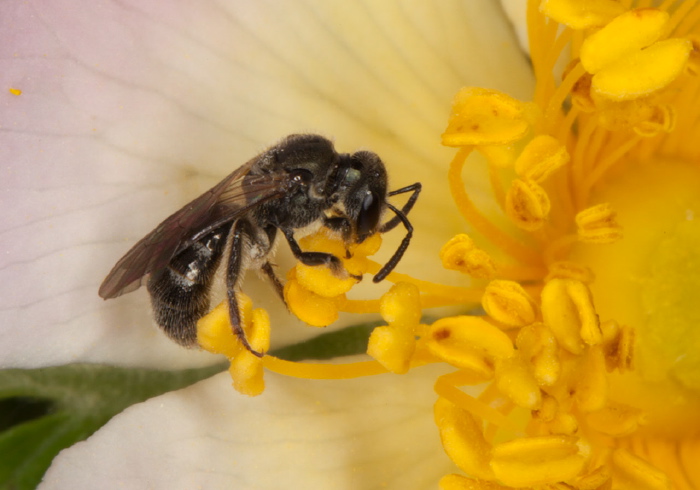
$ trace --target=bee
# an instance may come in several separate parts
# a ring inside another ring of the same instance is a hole
[[[394,254],[373,278],[374,283],[381,281],[395,268],[409,245],[414,230],[407,217],[421,190],[421,183],[416,183],[391,192],[387,192],[387,171],[379,156],[367,150],[351,154],[336,152],[331,141],[319,135],[299,134],[289,136],[250,160],[208,191],[174,213],[138,242],[116,263],[99,288],[99,295],[105,299],[114,298],[137,289],[146,282],[156,322],[171,339],[186,347],[197,346],[197,321],[210,310],[209,292],[216,272],[226,254],[225,273],[229,316],[233,332],[245,348],[260,358],[265,354],[252,349],[243,330],[236,295],[245,269],[259,269],[267,276],[283,301],[283,287],[270,261],[279,232],[283,235],[296,259],[309,266],[328,266],[337,277],[348,277],[339,258],[329,253],[302,251],[295,237],[295,231],[323,226],[337,233],[346,244],[361,243],[376,232],[385,233],[403,223],[406,234]],[[401,210],[388,202],[387,197],[410,192],[410,197]],[[395,214],[383,224],[381,220],[387,209]]]

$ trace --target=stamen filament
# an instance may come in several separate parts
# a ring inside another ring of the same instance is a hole
[[[468,223],[476,230],[505,252],[522,263],[537,264],[541,263],[541,259],[538,253],[513,238],[498,228],[478,211],[467,195],[461,173],[467,158],[471,152],[472,148],[461,148],[457,153],[451,163],[448,176],[451,193],[461,213]]]
[[[479,418],[487,421],[490,423],[518,434],[522,434],[522,429],[514,424],[510,419],[497,410],[477,399],[465,393],[450,382],[445,376],[441,376],[437,380],[434,387],[435,392],[442,397]]]
[[[389,371],[376,361],[363,361],[343,364],[309,363],[303,363],[288,361],[273,356],[267,355],[262,359],[264,367],[273,372],[287,376],[305,379],[348,379],[382,374]]]
[[[604,174],[639,142],[642,138],[636,135],[606,153],[605,158],[601,159],[598,164],[585,178],[581,180],[582,183],[580,191],[580,197],[586,201],[591,189]]]
[[[545,113],[544,120],[546,124],[545,132],[549,134],[553,133],[561,123],[563,116],[562,109],[564,101],[569,95],[575,83],[584,75],[585,71],[581,63],[577,63],[573,69],[569,72],[551,97],[547,106]]]

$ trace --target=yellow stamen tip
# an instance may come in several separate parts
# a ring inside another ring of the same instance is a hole
[[[538,135],[527,144],[516,160],[514,165],[516,173],[523,179],[541,183],[558,168],[566,164],[569,160],[569,155],[564,145],[557,139],[548,135]]]
[[[608,203],[603,203],[589,208],[579,212],[576,216],[576,222],[578,229],[578,236],[583,242],[602,244],[612,243],[622,238],[622,227],[617,223],[616,218],[617,214]]]
[[[479,422],[467,411],[441,397],[435,404],[434,409],[435,422],[439,429],[443,447],[450,458],[465,472],[475,477],[489,480],[493,480],[493,473],[490,468],[489,463],[491,448],[485,439]]]
[[[505,206],[506,213],[515,224],[522,229],[529,231],[534,231],[542,227],[548,218],[551,206],[549,198],[543,188],[533,181],[516,179],[512,184],[506,195]]]
[[[617,487],[621,488],[659,490],[670,490],[672,485],[667,476],[667,475],[638,457],[623,449],[618,449],[613,452],[612,458],[613,468],[613,473]]]
[[[419,323],[422,313],[420,303],[420,292],[417,286],[413,284],[404,282],[399,282],[393,286],[382,296],[380,304],[380,313],[385,321],[390,324],[409,328],[413,328]]]
[[[592,77],[592,91],[596,96],[615,101],[630,100],[649,95],[667,86],[682,73],[687,62],[692,48],[691,42],[686,39],[668,39],[656,43],[643,50],[634,53],[602,69]]]
[[[501,92],[479,88],[464,88],[459,91],[454,100],[451,114],[446,131],[442,136],[443,145],[457,147],[475,145],[489,145],[509,143],[519,139],[525,135],[529,128],[525,104]]]
[[[546,284],[541,295],[542,312],[545,324],[551,329],[560,345],[573,354],[579,355],[583,352],[584,344],[595,345],[602,342],[602,333],[589,289],[582,283],[577,281],[560,279],[554,279]]]
[[[579,281],[586,284],[589,284],[593,282],[595,278],[593,271],[588,267],[572,262],[566,261],[553,262],[548,267],[549,272],[545,280],[546,283],[555,278],[564,279],[571,279]]]
[[[440,319],[431,325],[427,345],[431,352],[445,361],[455,366],[474,371],[488,377],[492,376],[496,360],[508,358],[514,354],[514,348],[511,340],[505,333],[482,318],[470,316],[456,316]]]
[[[496,272],[496,264],[488,253],[476,247],[471,238],[464,234],[458,234],[446,243],[440,251],[440,257],[444,267],[451,270],[456,270],[470,275],[476,278],[485,279],[493,277]]]
[[[650,8],[642,8],[628,11],[620,15],[604,27],[586,38],[581,47],[580,60],[587,72],[594,74],[609,65],[650,45],[659,39],[663,33],[663,29],[669,18],[669,14],[661,10]]]
[[[539,385],[546,386],[551,386],[558,380],[561,372],[561,366],[557,343],[553,334],[544,324],[538,322],[520,329],[516,338],[516,345],[521,356],[530,364],[533,374]]]
[[[415,335],[412,331],[395,326],[379,326],[373,330],[368,343],[367,354],[373,357],[387,369],[396,374],[404,374],[409,370],[411,359],[415,351],[416,344]]]
[[[485,291],[482,301],[482,305],[487,313],[496,321],[508,326],[519,327],[531,324],[536,320],[536,310],[534,301],[518,283],[511,281],[499,280],[495,280],[490,282]]]
[[[579,30],[602,26],[618,15],[624,12],[626,8],[618,2],[613,0],[543,0],[540,5],[541,12],[560,23],[567,25],[572,28]]]
[[[291,312],[301,320],[312,326],[320,327],[324,327],[332,323],[337,320],[339,313],[339,308],[345,298],[344,296],[327,297],[319,295],[305,288],[299,283],[291,272],[293,268],[288,275],[288,279],[284,289],[284,298]]]
[[[577,438],[569,436],[556,435],[518,439],[494,446],[492,459],[490,464],[497,479],[507,485],[519,488],[529,486],[553,484],[563,481],[571,480],[577,476],[584,467],[585,459],[580,451]]]
[[[501,393],[508,397],[518,406],[531,410],[535,410],[539,408],[542,401],[540,389],[533,375],[529,365],[519,356],[514,356],[503,360],[497,364],[496,375],[496,385]]]

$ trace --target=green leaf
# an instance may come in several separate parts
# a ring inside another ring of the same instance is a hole
[[[325,333],[303,342],[272,351],[271,355],[290,361],[313,360],[325,360],[333,358],[366,353],[368,340],[372,330],[383,322],[375,322],[347,327],[341,330]]]
[[[0,414],[8,427],[8,420],[17,422],[0,433],[0,488],[18,490],[35,488],[53,459],[60,450],[88,437],[115,415],[129,406],[160,394],[182,388],[226,369],[220,365],[206,368],[177,371],[164,371],[124,368],[96,365],[69,365],[30,370],[0,370]],[[24,416],[23,412],[29,412],[29,416]]]

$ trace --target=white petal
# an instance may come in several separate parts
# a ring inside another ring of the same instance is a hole
[[[118,258],[160,221],[269,144],[290,132],[315,131],[335,137],[339,151],[350,151],[362,146],[376,150],[388,164],[394,187],[422,180],[427,188],[411,217],[418,231],[401,270],[421,272],[439,269],[436,251],[450,234],[465,228],[446,195],[442,181],[451,152],[438,146],[453,94],[461,85],[485,85],[525,97],[531,89],[530,70],[497,6],[489,0],[428,3],[420,1],[356,2],[316,0],[272,3],[239,1],[101,2],[33,1],[0,4],[4,43],[0,43],[0,150],[2,193],[0,209],[0,325],[4,342],[0,343],[1,365],[30,367],[77,361],[91,361],[173,367],[211,362],[212,357],[178,348],[152,327],[145,290],[106,303],[97,297],[97,286]],[[290,329],[304,336],[310,329]],[[22,89],[17,97],[8,88]]]
[[[435,378],[445,367],[427,366],[402,376],[386,375],[343,381],[315,381],[291,379],[266,373],[267,389],[261,397],[248,398],[234,392],[229,386],[230,378],[224,373],[186,389],[155,398],[127,409],[86,441],[61,452],[45,476],[42,489],[128,488],[133,489],[224,488],[248,489],[309,488],[359,489],[374,488],[403,489],[434,488],[441,475],[454,469],[442,448],[432,415],[432,406],[437,396],[431,390]]]

